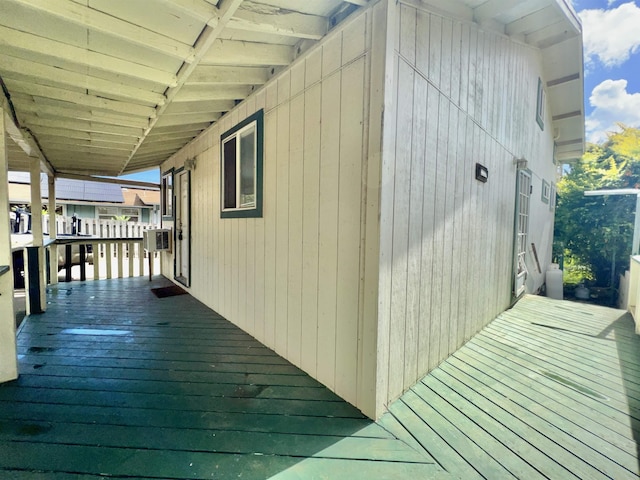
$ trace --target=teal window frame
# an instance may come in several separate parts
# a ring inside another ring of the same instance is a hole
[[[264,110],[262,108],[222,134],[220,138],[220,194],[221,203],[220,214],[221,218],[259,218],[263,216],[263,162],[264,140]],[[252,159],[254,167],[254,200],[253,205],[246,207],[240,205],[240,180],[242,172],[242,160],[248,158],[243,152],[243,144],[241,135],[245,132],[250,131],[252,127],[254,132],[253,154]]]

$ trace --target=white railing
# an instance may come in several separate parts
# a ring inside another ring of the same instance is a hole
[[[159,271],[159,254],[155,252],[146,252],[143,247],[141,238],[107,238],[67,239],[57,239],[55,247],[51,247],[51,253],[57,256],[59,260],[57,264],[60,271],[59,280],[64,281],[94,279],[93,280],[129,277],[145,276]],[[70,265],[65,265],[69,254],[71,255],[68,261]]]
[[[91,236],[103,238],[138,238],[142,237],[144,231],[151,228],[155,228],[154,224],[149,223],[114,220],[103,220],[99,219],[64,217],[57,214],[55,218],[56,231],[57,235],[76,235]],[[43,215],[43,231],[47,233],[51,231],[51,223],[49,215]]]
[[[640,256],[632,256],[630,264],[630,274],[628,284],[628,304],[627,309],[633,316],[636,326],[636,333],[640,334],[640,309],[638,304],[640,301]]]

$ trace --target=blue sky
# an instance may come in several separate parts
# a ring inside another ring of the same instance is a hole
[[[617,131],[616,121],[634,127],[640,127],[640,0],[570,0],[582,20],[583,30],[585,69],[584,85],[585,93],[586,139],[591,142],[601,143],[607,139],[607,132]]]
[[[607,132],[617,131],[616,123],[620,122],[633,127],[640,127],[640,0],[570,0],[582,21],[583,27],[585,75],[584,79],[586,130],[586,141],[601,143],[607,139]],[[159,182],[159,172],[157,168],[150,171],[123,176],[131,179],[150,182]]]

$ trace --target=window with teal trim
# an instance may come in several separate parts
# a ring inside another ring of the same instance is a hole
[[[259,111],[249,117],[221,135],[221,218],[256,217],[262,217],[262,189],[263,139],[263,109]]]

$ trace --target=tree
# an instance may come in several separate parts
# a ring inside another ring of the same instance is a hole
[[[640,129],[620,125],[623,131],[611,134],[603,145],[589,144],[584,155],[558,183],[558,199],[555,228],[555,239],[564,244],[565,253],[573,262],[589,267],[594,275],[596,286],[613,286],[610,280],[628,268],[633,233],[636,199],[635,195],[584,197],[584,191],[626,188],[640,188]]]

